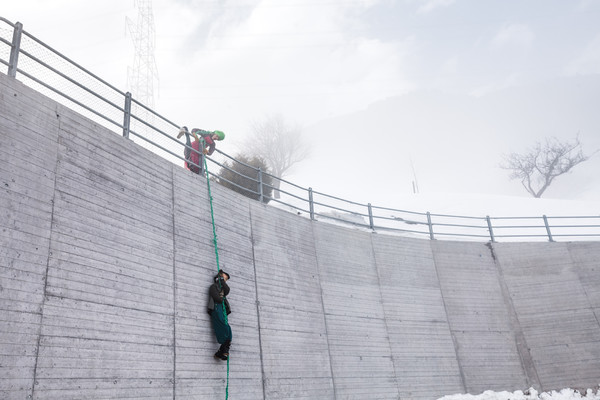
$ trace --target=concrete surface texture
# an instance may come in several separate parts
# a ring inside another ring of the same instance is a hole
[[[231,353],[229,398],[235,399],[434,399],[451,393],[525,389],[532,386],[539,390],[594,387],[600,383],[600,242],[561,243],[482,243],[421,240],[366,232],[313,221],[245,198],[213,183],[212,187],[221,268],[230,273],[233,339]],[[103,128],[0,73],[0,399],[225,399],[226,364],[211,357],[218,347],[206,311],[209,284],[216,271],[206,180]]]

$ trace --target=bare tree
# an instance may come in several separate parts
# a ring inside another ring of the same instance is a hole
[[[540,198],[556,177],[569,172],[575,166],[589,159],[590,156],[584,155],[578,135],[573,142],[569,141],[562,142],[555,138],[546,138],[544,143],[538,141],[533,147],[523,154],[512,153],[504,157],[504,163],[499,166],[512,172],[509,174],[510,179],[520,179],[523,186],[533,197]]]
[[[273,175],[277,178],[283,178],[284,174],[295,164],[305,159],[310,153],[310,145],[302,138],[302,128],[296,124],[288,124],[281,114],[274,114],[261,121],[254,122],[251,127],[252,136],[244,142],[244,152],[253,155],[263,158],[267,163]],[[279,198],[280,179],[274,179],[274,197]]]

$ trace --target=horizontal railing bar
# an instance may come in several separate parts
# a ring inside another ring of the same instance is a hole
[[[547,219],[596,219],[596,218],[600,219],[600,216],[547,216]],[[524,217],[519,216],[511,217],[494,217],[490,216],[489,218],[493,220],[508,219],[538,219],[543,218],[540,216],[522,216]]]
[[[199,154],[200,154],[200,152],[192,147],[187,145],[186,143],[182,143],[172,136],[142,119],[132,113],[131,116],[132,118],[141,123],[152,130],[153,131],[159,133],[166,138],[177,144],[189,149],[193,152]]]
[[[121,128],[123,127],[121,124],[105,116],[85,105],[59,90],[54,88],[34,77],[26,72],[21,70],[22,69],[17,69],[18,72],[23,75],[61,96],[76,104],[90,112]]]
[[[34,36],[23,30],[22,33],[44,47],[51,51],[58,56],[62,58],[97,80],[107,86],[114,90],[123,96],[127,95],[121,91],[117,88],[112,85],[101,78],[97,76],[80,65],[57,51]]]
[[[398,209],[391,208],[372,205],[372,209],[375,209],[388,211],[392,211],[405,213],[423,215],[427,215],[427,213],[411,211]]]
[[[410,224],[421,224],[428,225],[428,223],[426,222],[416,221],[395,217],[390,217],[378,216],[374,215],[373,217],[374,219],[383,220],[388,220],[393,221]]]
[[[206,158],[210,160],[215,164],[222,168],[234,173],[238,176],[246,178],[258,184],[259,180],[242,174],[239,172],[227,166],[207,157]],[[223,179],[230,183],[235,184],[234,183],[224,178]],[[257,191],[256,194],[260,194]],[[195,165],[197,164],[191,163]],[[186,147],[190,148],[187,146],[186,146]]]
[[[326,197],[341,201],[355,205],[365,207],[367,207],[367,204],[360,203],[344,199],[313,190],[313,194],[317,194]]]
[[[513,219],[539,219],[543,217],[539,216],[526,216],[508,217],[505,216],[501,217],[494,217],[490,216],[489,218],[492,220],[497,220],[504,219],[508,220]]]
[[[258,168],[238,160],[230,156],[225,153],[220,151],[215,148],[215,150],[219,153],[236,162],[242,165],[255,170],[258,171]]]
[[[428,231],[426,232],[413,230],[397,228],[387,227],[379,227],[378,225],[377,230],[384,230],[398,232],[414,233],[429,236],[430,233]]]
[[[294,210],[322,218],[369,229],[411,233],[422,235],[452,237],[491,238],[492,242],[496,238],[548,238],[551,242],[553,237],[600,237],[600,233],[589,232],[590,229],[600,228],[600,224],[594,224],[600,215],[586,216],[518,216],[485,217],[417,212],[378,206],[353,201],[321,192],[308,189],[238,160],[216,148],[216,153],[234,162],[257,172],[257,177],[248,176],[228,166],[229,162],[222,163],[210,157],[201,156],[200,159],[247,179],[251,184],[262,185],[257,191],[241,185],[210,171],[205,171],[208,175],[254,196],[259,196],[263,201],[276,203],[287,206]],[[9,64],[6,60],[0,59],[0,63],[21,74],[25,77],[58,95],[67,106],[72,103],[123,130],[131,118],[140,123],[144,131],[150,130],[195,153],[199,152],[153,124],[149,119],[130,111],[108,99],[99,93],[108,93],[104,88],[110,88],[116,93],[160,120],[172,127],[179,129],[179,125],[171,121],[112,85],[25,31],[20,32],[76,69],[77,75],[68,70],[71,75],[80,76],[84,73],[89,77],[96,80],[87,86],[51,65],[21,46],[20,53],[32,60],[37,71],[45,72],[44,68],[54,73],[58,78],[54,84],[45,83],[34,75]],[[88,94],[126,115],[126,123],[120,123],[82,103],[91,103]],[[188,160],[154,140],[147,138],[148,134],[144,132],[127,130],[134,136],[169,155],[202,169],[205,167]],[[406,219],[394,216],[379,216],[373,214],[373,210],[381,210],[409,215],[418,215],[445,219],[443,223],[429,220],[425,222]],[[519,225],[493,226],[490,221],[515,220],[521,221],[532,220],[541,220],[545,221],[539,225]],[[429,232],[376,225],[385,221],[394,223],[420,226],[429,226]],[[263,187],[285,195],[287,200],[299,200],[301,206],[294,205],[272,195],[268,196],[263,193]],[[85,92],[82,97],[79,90],[75,90],[76,95],[69,95],[55,87],[62,87],[63,81],[66,86],[71,84]],[[451,223],[462,219],[482,221],[482,225],[463,224]],[[357,221],[345,218],[346,215],[327,215],[324,209],[338,211],[346,214],[350,217],[356,217]],[[359,207],[363,210],[368,210],[368,214],[344,209],[345,204]],[[282,182],[292,188],[301,190],[304,196],[293,193],[280,186]],[[580,221],[561,221],[566,224],[551,225],[547,221],[559,219],[566,220],[580,220],[583,224],[576,224]],[[547,229],[545,234],[532,234],[522,233],[529,229]],[[492,234],[492,231],[510,230],[518,230],[518,234]],[[588,230],[584,233],[561,233],[557,232],[565,229]],[[10,41],[0,36],[0,43],[4,43],[12,49],[14,44]],[[271,184],[263,181],[258,173],[259,169],[263,177],[271,177]],[[445,229],[451,232],[432,232],[433,226]],[[16,29],[16,25],[0,16],[0,21],[4,22]],[[325,204],[330,200],[343,203],[339,206]],[[301,207],[309,203],[310,209],[306,210]],[[314,206],[320,207],[320,212],[315,212]],[[480,234],[481,230],[487,230],[489,234]],[[89,87],[100,88],[98,93]],[[78,95],[86,100],[75,100]],[[364,218],[369,218],[369,223],[364,222]],[[313,196],[317,197],[320,201],[314,201]],[[277,185],[272,184],[277,178]],[[468,232],[461,233],[461,229]],[[472,232],[467,229],[476,230]]]
[[[454,215],[438,214],[431,213],[429,214],[433,217],[448,217],[466,219],[476,219],[485,221],[486,220],[485,217],[465,216],[458,215]]]
[[[486,229],[487,231],[488,227],[486,226],[468,225],[456,224],[442,223],[432,222],[432,226],[439,226],[456,227],[467,228]]]
[[[600,219],[600,216],[547,216],[547,219]]]
[[[596,225],[552,225],[549,227],[554,228],[600,228],[600,226]]]
[[[280,177],[274,176],[276,175],[268,174],[271,176],[280,181],[295,187],[302,190],[307,191],[308,191],[308,189],[293,183],[284,179]]]
[[[181,128],[178,125],[159,114],[142,103],[132,98],[132,102],[136,104],[152,114],[158,117],[164,121],[170,124],[175,128],[177,129]],[[176,140],[177,142],[177,139],[173,139]]]
[[[12,23],[12,22],[8,20],[3,17],[0,17],[0,21],[4,22],[14,28],[16,25]]]
[[[118,110],[124,113],[124,109],[95,92],[79,83],[74,80],[65,74],[57,70],[31,54],[25,50],[21,50],[21,53],[34,60],[48,69],[53,72],[65,79],[92,95],[100,99],[109,104]]]
[[[552,236],[555,237],[574,237],[578,236],[595,237],[600,237],[600,234],[588,234],[584,233],[578,234],[555,234],[553,231]]]
[[[317,213],[315,211],[315,215],[320,216],[324,218],[335,220],[346,223],[359,226],[365,227],[369,228],[369,226],[370,225],[357,222],[351,221],[344,219],[338,218],[334,216]]]
[[[349,213],[349,214],[356,215],[364,217],[368,217],[368,215],[359,213],[344,209],[334,206],[314,201],[313,200],[313,204],[318,205],[332,209]]]
[[[301,197],[297,195],[286,191],[282,189],[277,189],[278,191],[287,195],[295,198],[302,201],[307,202],[306,198]]]
[[[142,136],[133,130],[128,131],[135,136],[143,140],[147,143],[151,144],[156,147],[183,161],[188,162],[193,165],[200,167],[200,166],[184,158],[168,149]]]
[[[217,175],[213,175],[217,177],[218,177],[219,181],[221,180],[225,181],[234,186],[240,189],[245,191],[256,195],[260,195],[260,192],[256,192],[252,190],[239,185],[236,183],[231,181],[226,178]]]
[[[497,235],[495,234],[493,235],[497,238],[501,238],[520,237],[541,237],[548,238],[548,235],[546,234],[531,234],[511,235]]]
[[[439,235],[450,236],[471,237],[482,237],[489,238],[489,235],[468,234],[455,233],[435,232],[436,237],[437,236]]]
[[[271,201],[288,206],[295,209],[306,213],[308,214],[311,212],[308,210],[306,210],[302,208],[300,208],[291,204],[284,202],[279,199],[273,198],[271,198]]]
[[[545,225],[524,225],[518,226],[520,225],[506,226],[498,226],[494,225],[493,228],[494,230],[499,229],[515,229],[519,228],[528,229],[541,228],[545,229]]]

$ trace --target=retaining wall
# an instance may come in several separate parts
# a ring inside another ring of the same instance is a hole
[[[450,393],[525,389],[532,386],[540,390],[594,387],[600,383],[600,300],[600,243],[482,243],[421,240],[360,231],[314,221],[259,203],[212,184],[221,268],[231,273],[231,323],[234,334],[230,366],[230,399],[434,399]],[[0,73],[0,399],[219,399],[225,396],[226,364],[212,359],[217,347],[206,310],[207,290],[216,269],[205,180],[86,119]]]

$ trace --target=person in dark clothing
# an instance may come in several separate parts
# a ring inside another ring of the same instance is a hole
[[[217,340],[221,345],[219,349],[215,354],[215,358],[223,360],[228,360],[230,346],[232,339],[232,331],[227,319],[227,315],[231,314],[231,309],[228,301],[226,297],[229,293],[230,289],[226,282],[231,278],[228,273],[221,270],[214,278],[214,282],[209,289],[209,297],[208,312],[211,316],[213,327]]]
[[[203,169],[200,156],[200,152],[206,155],[212,155],[216,147],[216,141],[224,140],[225,134],[221,131],[207,131],[195,128],[189,133],[187,126],[182,126],[177,137],[178,139],[185,134],[186,138],[186,146],[184,150],[184,156],[186,160],[185,164],[186,168],[199,175]],[[204,147],[201,151],[201,141],[204,141]],[[194,142],[191,141],[190,134],[194,137]]]

